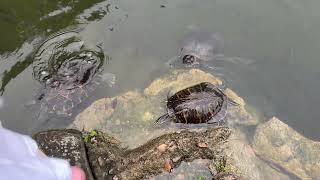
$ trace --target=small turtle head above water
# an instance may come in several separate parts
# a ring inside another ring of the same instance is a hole
[[[209,32],[194,32],[190,34],[189,34],[187,38],[182,41],[181,46],[180,58],[184,64],[190,64],[199,63],[199,61],[209,61],[213,60],[217,52],[218,47],[218,43],[219,41],[216,34]]]
[[[171,120],[176,123],[191,124],[199,124],[203,123],[216,124],[220,125],[223,121],[227,113],[228,101],[229,101],[226,95],[216,86],[207,82],[203,82],[184,89],[176,93],[168,98],[167,105],[167,114],[161,117],[156,121],[159,123],[163,123]]]

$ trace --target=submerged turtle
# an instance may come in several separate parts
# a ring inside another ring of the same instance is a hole
[[[215,124],[219,125],[222,124],[227,113],[228,105],[229,103],[236,104],[236,103],[232,101],[224,94],[220,88],[208,82],[203,82],[187,88],[186,88],[176,93],[167,99],[167,114],[160,117],[157,121],[157,123],[164,123],[171,119],[174,123],[193,124],[197,124],[204,123]]]
[[[217,56],[218,44],[219,40],[216,34],[208,32],[192,32],[187,38],[183,40],[181,47],[180,57],[179,57],[182,61],[183,64],[190,65],[194,65],[198,64],[202,61],[209,61],[214,60]]]
[[[214,67],[209,65],[209,62],[214,60],[221,61],[226,61],[231,62],[237,64],[251,64],[253,61],[247,59],[243,59],[238,57],[226,57],[220,52],[222,48],[222,41],[217,34],[211,32],[199,31],[194,30],[187,35],[185,39],[180,43],[181,50],[179,56],[174,57],[167,62],[172,66],[176,63],[181,63],[188,67],[193,67],[202,66],[209,69],[217,69]]]
[[[40,46],[35,56],[35,60],[33,64],[33,72],[34,76],[43,86],[37,99],[45,111],[55,113],[58,115],[65,115],[70,116],[74,107],[82,102],[89,94],[91,92],[97,88],[101,81],[106,81],[111,87],[115,81],[115,76],[110,73],[104,73],[102,68],[105,60],[105,56],[102,50],[98,45],[96,49],[86,47],[80,36],[78,31],[72,30],[74,31],[66,31],[60,32],[49,38]]]
[[[187,66],[188,67],[194,67],[198,65],[202,65],[207,66],[205,62],[211,61],[219,57],[223,57],[223,55],[217,53],[220,45],[220,41],[217,35],[211,32],[194,31],[187,35],[187,36],[180,44],[181,51],[180,52],[179,56],[174,57],[168,61],[169,65],[173,65],[176,63],[181,63]]]

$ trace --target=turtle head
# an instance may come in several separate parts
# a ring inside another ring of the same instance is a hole
[[[195,63],[196,59],[197,58],[193,55],[187,55],[183,56],[182,60],[183,64],[185,64],[190,65]]]

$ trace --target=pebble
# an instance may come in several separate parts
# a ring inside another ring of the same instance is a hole
[[[168,146],[166,144],[162,144],[160,145],[159,145],[157,149],[162,153],[166,151]]]
[[[172,159],[173,162],[177,162],[183,157],[179,156]]]
[[[164,170],[167,172],[171,172],[172,166],[172,162],[169,160],[167,160],[164,165]]]
[[[104,161],[102,157],[100,157],[102,156],[98,157],[97,161],[98,161],[99,166],[103,166],[104,165]]]
[[[209,146],[207,144],[203,142],[199,142],[197,145],[198,147],[203,148],[207,148]]]

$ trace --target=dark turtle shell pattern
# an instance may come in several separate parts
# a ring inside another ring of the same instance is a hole
[[[168,98],[167,105],[167,114],[160,117],[157,121],[158,123],[162,123],[170,119],[174,122],[177,123],[192,124],[209,123],[211,124],[216,123],[220,124],[224,119],[227,113],[228,99],[226,95],[216,86],[208,82],[203,82],[184,89],[176,93]]]

